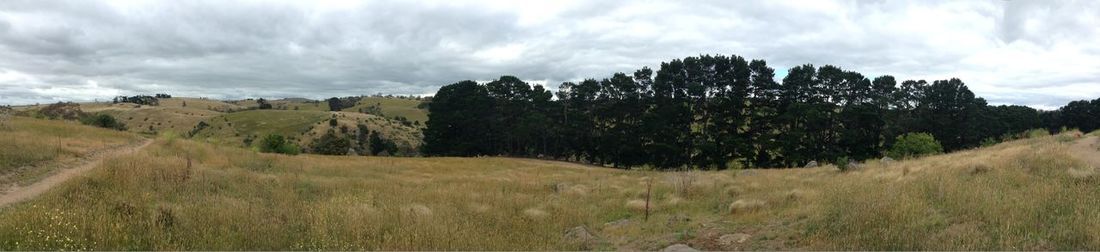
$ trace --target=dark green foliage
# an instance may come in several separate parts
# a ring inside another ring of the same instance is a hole
[[[192,130],[188,132],[188,137],[192,137],[202,130],[210,126],[209,124],[204,121],[200,121]]]
[[[314,141],[311,150],[312,153],[327,155],[343,155],[347,154],[351,146],[350,140],[337,134],[333,129],[329,129],[324,135]]]
[[[893,158],[898,159],[942,153],[944,149],[939,142],[935,139],[933,135],[926,133],[907,133],[897,137],[893,145],[887,154]]]
[[[1056,112],[1042,112],[1022,106],[989,106],[984,99],[975,96],[960,79],[897,82],[891,75],[870,79],[859,73],[828,65],[819,67],[804,65],[791,68],[781,82],[776,82],[774,71],[762,60],[749,61],[738,56],[704,55],[663,62],[657,72],[644,67],[631,75],[617,73],[608,78],[562,83],[555,94],[557,99],[539,85],[531,85],[513,76],[504,76],[482,85],[472,81],[464,81],[442,87],[428,106],[430,118],[425,124],[423,152],[428,155],[450,156],[500,155],[553,158],[620,167],[648,165],[664,169],[687,167],[724,169],[731,165],[742,167],[800,167],[813,160],[864,160],[880,157],[892,146],[909,146],[896,137],[913,132],[926,132],[928,137],[942,141],[940,152],[977,147],[986,139],[1016,134],[1031,128],[1045,127],[1051,129],[1066,125],[1087,130],[1100,128],[1100,100],[1075,102]]]
[[[329,105],[331,111],[341,111],[346,108],[354,107],[362,98],[361,96],[351,96],[349,97],[344,97],[340,98],[334,97],[327,99],[326,101]]]
[[[380,133],[375,131],[371,131],[369,135],[369,139],[370,153],[376,156],[383,152],[387,153],[391,155],[397,152],[397,145],[391,140],[382,138]]]
[[[135,96],[118,96],[113,99],[113,103],[132,103],[136,104],[154,106],[159,105],[158,97],[165,98],[170,98],[170,96],[166,97],[162,97],[167,95],[150,96],[146,95],[137,95]]]
[[[850,160],[845,156],[840,156],[842,157],[838,157],[834,163],[834,164],[838,169],[842,171],[846,171],[850,168],[849,164]]]
[[[257,99],[258,109],[272,109],[272,104],[271,104],[266,100],[262,98],[258,98],[260,99]]]
[[[1076,128],[1084,132],[1091,132],[1100,129],[1100,99],[1073,101],[1047,116],[1048,125],[1047,129],[1054,130],[1060,127]]]
[[[338,122],[336,118],[330,118],[328,121],[328,125],[331,127],[336,127],[338,124]]]
[[[81,123],[88,125],[104,128],[120,130],[126,130],[126,126],[121,122],[117,121],[113,116],[106,114],[96,114],[92,115],[86,116],[80,119]]]
[[[490,128],[493,118],[493,101],[485,87],[473,81],[463,81],[454,84],[443,86],[432,99],[432,104],[429,108],[429,119],[426,123],[427,127],[424,131],[424,143],[422,152],[428,155],[447,156],[472,156],[494,154],[498,152],[489,145],[495,134]]]
[[[278,153],[292,155],[297,155],[299,152],[299,148],[295,145],[286,140],[283,136],[275,134],[271,134],[264,137],[260,143],[258,147],[260,152],[269,153]]]

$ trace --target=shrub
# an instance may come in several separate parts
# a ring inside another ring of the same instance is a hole
[[[85,116],[80,119],[81,123],[98,127],[105,128],[120,130],[124,130],[126,129],[125,125],[117,120],[113,116],[106,114],[97,114],[90,116]]]
[[[39,111],[40,115],[50,119],[77,120],[81,119],[87,116],[80,108],[78,104],[70,102],[58,102],[60,103],[51,104],[47,106]]]
[[[980,144],[983,147],[987,147],[995,145],[999,143],[999,141],[994,137],[989,137],[984,139],[983,139]]]
[[[313,143],[312,150],[313,153],[325,155],[346,155],[351,145],[349,139],[336,135],[335,131],[331,129]]]
[[[330,118],[328,122],[329,126],[331,127],[335,127],[339,124],[338,123],[336,119],[336,118]]]
[[[275,134],[265,136],[260,143],[259,148],[260,152],[269,153],[278,153],[291,155],[295,155],[299,153],[298,147],[291,143],[286,140],[283,136]]]
[[[887,152],[887,156],[896,159],[942,153],[943,149],[942,145],[929,133],[907,133],[897,137],[895,142],[891,149]]]
[[[1032,129],[1025,132],[1026,139],[1027,138],[1036,138],[1049,136],[1051,135],[1049,131],[1045,129]]]
[[[844,171],[848,170],[849,166],[849,161],[848,157],[844,156],[840,157],[838,157],[834,163],[839,170]]]

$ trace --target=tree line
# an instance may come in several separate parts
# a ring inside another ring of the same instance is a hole
[[[422,152],[427,155],[452,156],[498,155],[555,158],[621,167],[648,165],[660,168],[697,167],[725,169],[731,167],[797,167],[812,161],[859,160],[881,157],[898,135],[915,132],[929,133],[941,142],[945,151],[971,148],[990,141],[999,141],[1032,128],[1058,129],[1065,126],[1091,130],[1099,128],[1100,100],[1075,102],[1057,111],[1039,111],[1029,107],[1013,105],[990,106],[983,98],[976,97],[960,79],[899,81],[888,75],[872,78],[831,65],[820,66],[804,65],[793,67],[781,81],[775,81],[775,71],[762,60],[747,60],[738,56],[704,55],[664,62],[656,72],[648,68],[639,69],[632,74],[617,73],[608,78],[562,83],[556,93],[525,82],[514,76],[504,76],[484,84],[469,80],[443,86],[432,99]]]

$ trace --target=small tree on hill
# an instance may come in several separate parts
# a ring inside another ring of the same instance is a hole
[[[326,134],[323,135],[314,142],[312,148],[312,152],[315,153],[325,155],[346,155],[351,145],[350,140],[346,138],[337,135],[333,129],[329,129]]]
[[[266,100],[262,98],[259,98],[257,101],[258,105],[258,109],[272,109],[272,105]]]
[[[942,153],[943,149],[942,145],[929,133],[907,133],[897,137],[893,146],[886,154],[892,158],[899,159],[903,158],[914,157]]]
[[[260,151],[266,153],[278,153],[291,155],[295,155],[299,153],[298,147],[291,143],[287,141],[283,136],[275,134],[271,134],[266,136],[261,142],[259,148]]]
[[[90,125],[98,127],[105,128],[120,130],[125,130],[126,126],[122,123],[117,120],[112,116],[107,114],[95,114],[97,115],[87,116],[81,118],[81,122],[86,125]]]
[[[395,143],[391,140],[385,139],[382,138],[379,132],[375,131],[371,131],[369,139],[370,150],[371,154],[376,156],[383,152],[389,153],[391,154],[397,152],[397,147]]]

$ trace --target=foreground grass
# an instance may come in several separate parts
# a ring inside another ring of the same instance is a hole
[[[407,158],[292,156],[271,155],[177,139],[162,139],[139,154],[109,160],[83,178],[77,178],[33,201],[0,210],[0,250],[53,250],[57,249],[136,250],[494,250],[657,249],[680,242],[702,249],[962,249],[1087,249],[1100,247],[1100,217],[1092,210],[1100,207],[1096,171],[1066,155],[1067,144],[1046,137],[1018,141],[982,149],[889,164],[871,162],[851,172],[841,173],[831,166],[811,169],[662,173],[618,170],[536,160],[500,158]],[[589,241],[571,239],[565,231],[581,226],[597,236]],[[644,218],[645,188],[652,182],[652,216]]]
[[[138,141],[140,137],[129,133],[86,126],[71,122],[55,121],[28,118],[24,117],[14,117],[9,121],[0,126],[0,186],[5,186],[12,183],[24,183],[31,182],[53,171],[60,162],[85,156],[94,151]]]

